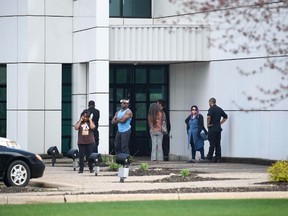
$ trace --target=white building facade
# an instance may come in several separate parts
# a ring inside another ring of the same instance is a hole
[[[56,146],[64,154],[71,148],[77,148],[77,133],[72,126],[77,121],[82,110],[86,108],[89,100],[94,100],[100,112],[99,130],[100,138],[99,153],[108,154],[113,151],[113,138],[116,130],[110,123],[112,116],[119,107],[119,100],[123,97],[131,97],[131,109],[134,113],[130,146],[131,154],[149,156],[151,146],[147,121],[147,111],[151,103],[158,99],[166,99],[171,123],[170,155],[176,158],[188,159],[191,155],[187,140],[185,118],[189,115],[191,106],[197,104],[205,118],[205,126],[209,98],[216,97],[218,105],[224,109],[230,118],[223,126],[222,139],[222,156],[229,157],[254,158],[277,160],[288,160],[288,153],[285,142],[288,138],[285,125],[288,119],[288,101],[284,100],[266,109],[258,108],[258,104],[248,100],[242,92],[248,92],[256,97],[261,96],[257,86],[264,86],[268,89],[273,89],[281,77],[274,73],[258,73],[250,78],[240,74],[238,68],[249,70],[257,70],[266,58],[264,53],[260,51],[244,56],[228,54],[216,48],[208,46],[208,38],[220,33],[211,31],[212,22],[199,23],[203,18],[201,14],[188,18],[180,13],[181,7],[166,0],[109,0],[0,0],[0,91],[0,115],[1,135],[19,142],[23,148],[36,153],[44,154],[50,146]],[[208,152],[209,142],[205,143],[205,152]],[[242,109],[251,110],[246,113]]]

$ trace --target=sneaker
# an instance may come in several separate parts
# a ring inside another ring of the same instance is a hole
[[[94,173],[94,172],[93,168],[91,171],[90,169],[90,173]]]
[[[79,170],[78,173],[83,173],[83,170]]]

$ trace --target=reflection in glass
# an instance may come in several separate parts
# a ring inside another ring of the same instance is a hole
[[[146,83],[147,79],[146,78],[147,70],[143,68],[139,68],[135,70],[135,81],[137,84]]]
[[[135,104],[136,110],[136,118],[146,118],[147,116],[147,110],[146,103],[137,103]]]
[[[165,72],[163,67],[157,67],[153,68],[153,66],[150,70],[150,83],[164,83],[165,81]]]

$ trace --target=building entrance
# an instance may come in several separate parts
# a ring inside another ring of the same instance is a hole
[[[169,69],[168,65],[124,65],[110,64],[110,80],[109,103],[109,116],[111,121],[116,111],[120,110],[120,100],[123,98],[130,98],[130,105],[129,107],[133,113],[133,119],[131,124],[132,130],[129,146],[130,152],[131,155],[144,156],[150,156],[151,150],[151,141],[149,131],[149,126],[147,120],[147,115],[150,104],[160,99],[167,101],[167,107],[169,110],[168,91],[168,73]],[[109,133],[109,149],[111,153],[114,153],[114,138],[117,130],[117,126],[110,124]]]

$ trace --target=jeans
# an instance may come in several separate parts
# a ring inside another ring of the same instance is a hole
[[[157,160],[162,161],[163,161],[163,152],[162,148],[163,134],[162,132],[152,132],[150,133],[151,137],[152,143],[151,157],[151,161]]]
[[[131,129],[129,129],[129,130],[125,132],[121,132],[117,131],[114,142],[115,148],[115,152],[117,156],[119,153],[123,153],[130,154],[129,151],[129,141],[131,133]]]

